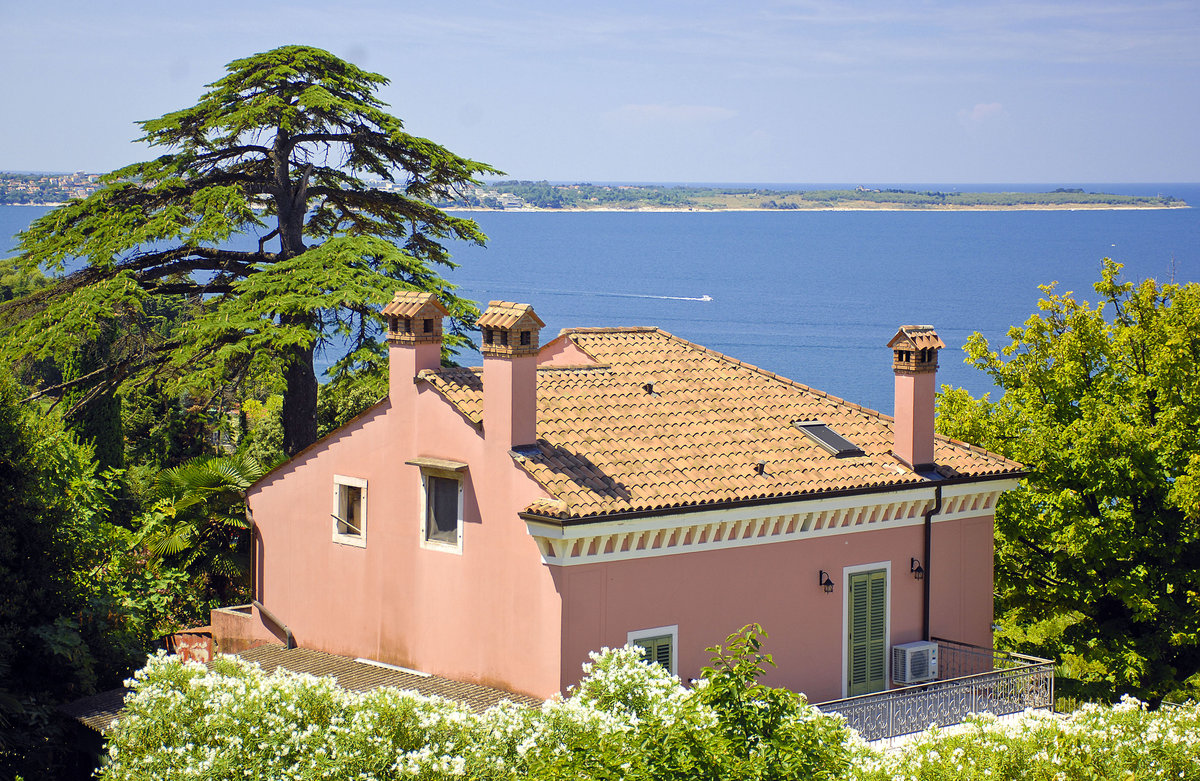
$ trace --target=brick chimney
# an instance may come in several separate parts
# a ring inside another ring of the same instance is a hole
[[[483,421],[485,441],[506,449],[536,443],[536,413],[537,354],[539,347],[539,331],[544,325],[530,305],[501,301],[492,301],[476,323],[482,331],[483,377]]]
[[[388,327],[387,339],[389,346],[389,396],[394,402],[413,392],[413,380],[418,372],[425,369],[434,369],[440,367],[444,316],[448,316],[448,311],[433,293],[413,291],[397,291],[392,301],[383,308],[382,313],[387,319]]]
[[[895,375],[894,418],[894,455],[915,471],[927,471],[935,466],[934,443],[934,412],[938,350],[946,347],[931,325],[904,325],[887,344],[893,351],[893,370]]]

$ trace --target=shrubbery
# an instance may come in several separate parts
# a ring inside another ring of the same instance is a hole
[[[212,670],[160,654],[136,675],[125,713],[113,732],[101,777],[109,781],[164,778],[351,779],[723,779],[848,779],[855,781],[906,779],[1147,779],[1200,777],[1200,710],[1194,705],[1152,712],[1131,698],[1112,708],[1090,705],[1065,718],[1034,712],[1011,724],[977,716],[957,730],[932,731],[890,753],[872,751],[837,717],[824,715],[793,694],[755,682],[770,657],[760,651],[760,630],[754,627],[731,637],[697,686],[687,688],[657,665],[644,663],[637,648],[608,650],[594,656],[580,685],[564,699],[551,700],[538,710],[507,703],[477,715],[460,704],[387,688],[361,695],[341,689],[330,679],[279,671],[268,675],[255,665],[230,657],[218,659]]]
[[[279,671],[268,675],[256,666],[228,656],[216,662],[212,670],[160,654],[134,676],[134,692],[111,736],[104,780],[215,778],[306,779],[322,778],[635,779],[708,778],[715,779],[842,778],[848,773],[854,743],[839,718],[823,716],[794,694],[757,685],[751,674],[770,658],[759,652],[757,627],[731,640],[701,684],[688,690],[659,666],[643,663],[638,649],[624,648],[596,654],[579,686],[566,697],[534,709],[508,704],[477,715],[455,703],[386,688],[362,695],[342,690],[330,679]]]
[[[988,715],[972,716],[963,727],[945,731],[931,730],[901,750],[878,754],[857,766],[853,781],[881,781],[975,779],[1032,779],[1048,781],[1183,779],[1200,779],[1200,708],[1196,704],[1150,711],[1137,699],[1125,698],[1114,707],[1088,704],[1068,716],[1057,716],[1044,711],[1029,711],[1016,722],[1003,723]]]

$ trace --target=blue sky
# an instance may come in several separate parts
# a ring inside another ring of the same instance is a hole
[[[381,95],[410,130],[525,179],[608,181],[838,182],[1200,182],[1200,1],[1090,0],[1083,2],[835,2],[828,0],[713,2],[431,2],[341,1],[87,2],[0,0],[0,107],[0,170],[107,170],[149,156],[133,123],[190,105],[233,58],[289,43],[314,44],[392,79]]]

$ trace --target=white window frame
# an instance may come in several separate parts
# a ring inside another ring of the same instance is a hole
[[[634,647],[637,640],[665,636],[670,636],[671,648],[671,663],[669,672],[673,675],[678,676],[678,658],[679,654],[678,633],[678,625],[671,625],[649,629],[635,630],[627,632],[627,646]]]
[[[892,583],[892,561],[887,561],[842,567],[842,616],[840,630],[841,639],[840,643],[841,651],[842,681],[841,686],[842,698],[848,697],[848,685],[849,669],[847,628],[849,596],[849,576],[857,573],[883,569],[885,573],[885,668],[885,692],[892,687],[891,665],[891,608],[893,596]]]
[[[461,471],[420,466],[421,481],[418,516],[419,524],[418,537],[422,548],[458,554],[462,556],[463,548],[464,517],[463,517],[465,482],[464,476]],[[454,480],[458,485],[457,518],[457,528],[456,541],[452,543],[431,539],[427,537],[428,481],[430,477]]]
[[[356,547],[366,547],[367,540],[368,500],[367,479],[336,474],[333,477],[334,486],[333,491],[333,502],[331,516],[332,540],[336,543]],[[341,495],[344,487],[360,488],[360,529],[361,533],[357,535],[339,532],[337,519],[341,509]]]

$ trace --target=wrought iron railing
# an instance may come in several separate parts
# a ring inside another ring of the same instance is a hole
[[[880,741],[924,730],[932,725],[947,726],[959,723],[970,713],[989,713],[999,716],[1020,712],[1026,709],[1054,708],[1054,661],[997,650],[933,637],[938,644],[938,678],[930,682],[818,704],[819,709],[828,713],[839,713],[866,741]]]

